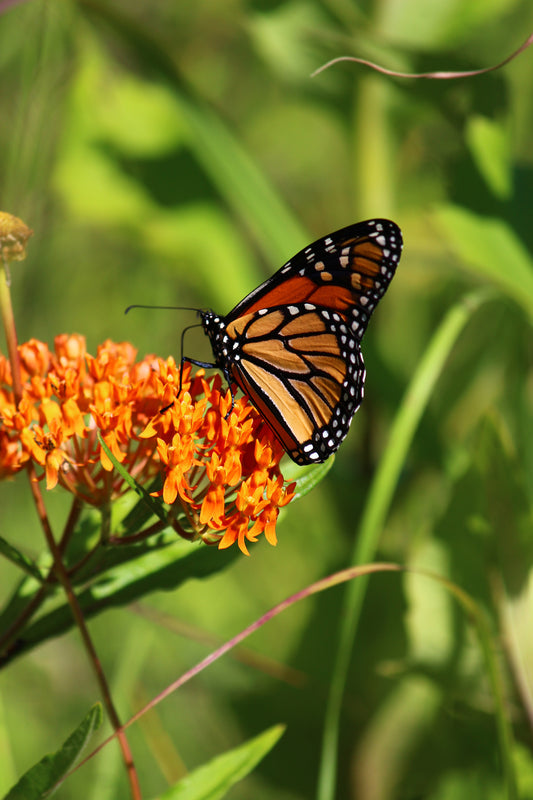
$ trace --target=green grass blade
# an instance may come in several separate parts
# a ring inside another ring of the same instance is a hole
[[[140,496],[152,513],[160,519],[163,523],[168,524],[168,516],[163,504],[161,501],[151,496],[150,493],[131,476],[129,474],[115,457],[105,442],[102,436],[98,432],[98,439],[103,449],[117,471],[123,479],[130,487],[134,491]]]
[[[379,539],[403,465],[417,428],[448,357],[464,327],[478,307],[492,295],[484,291],[471,294],[450,310],[434,335],[422,357],[394,421],[387,446],[371,486],[367,501],[356,536],[356,542],[351,563],[356,566],[373,560],[377,549]],[[339,727],[343,695],[356,631],[367,585],[367,578],[362,578],[347,587],[338,646],[327,710],[317,797],[321,800],[334,800]]]

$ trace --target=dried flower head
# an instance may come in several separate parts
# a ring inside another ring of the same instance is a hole
[[[6,212],[0,212],[0,255],[4,262],[23,260],[26,256],[26,242],[33,232],[22,220]]]

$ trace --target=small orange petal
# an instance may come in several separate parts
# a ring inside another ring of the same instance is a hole
[[[45,465],[47,489],[52,489],[57,485],[58,479],[58,472],[64,460],[64,454],[60,449],[55,449],[48,453],[46,459],[46,467]]]

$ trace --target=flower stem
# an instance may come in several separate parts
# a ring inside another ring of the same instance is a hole
[[[0,260],[0,314],[1,314],[6,338],[8,353],[12,372],[13,390],[16,404],[18,404],[22,396],[22,386],[17,337],[9,287],[8,268],[7,261],[2,257]]]
[[[37,590],[23,610],[10,626],[0,637],[0,668],[9,661],[10,653],[10,644],[19,632],[34,615],[49,595],[50,589],[56,578],[53,565],[41,587]],[[75,496],[58,548],[62,558],[82,509],[82,504]]]
[[[132,800],[141,800],[141,791],[129,744],[123,732],[118,714],[115,708],[105,674],[88,630],[80,605],[73,589],[65,566],[62,559],[62,553],[54,538],[38,482],[36,476],[33,461],[28,461],[28,473],[30,486],[37,511],[45,536],[47,543],[54,560],[54,570],[64,590],[73,615],[87,652],[100,688],[104,702],[114,729],[117,733],[130,784]]]

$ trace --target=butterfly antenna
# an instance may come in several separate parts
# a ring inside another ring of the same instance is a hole
[[[197,327],[201,327],[201,323],[197,323],[186,327],[182,330],[180,340],[180,379],[178,392],[177,397],[181,394],[182,387],[183,373],[183,367],[186,362],[191,363],[196,363],[196,362],[183,355],[184,349],[184,339],[185,333],[189,330]]]
[[[195,363],[199,366],[210,367],[214,365],[206,363],[194,361],[183,355],[184,343],[184,336],[186,331],[192,328],[201,327],[201,322],[193,325],[188,326],[182,330],[180,342],[180,378],[178,391],[176,397],[181,394],[183,377],[183,367],[185,362]],[[200,313],[201,309],[193,307],[157,305],[143,304],[132,304],[126,308],[124,313],[127,314],[133,309],[178,310],[186,310],[193,311]],[[165,413],[173,404],[174,401],[161,409],[159,413]]]
[[[196,360],[183,355],[184,345],[184,336],[187,331],[193,328],[202,327],[201,323],[187,326],[182,330],[180,340],[180,377],[178,390],[176,394],[177,399],[180,395],[182,390],[183,374],[183,368],[185,363],[189,363],[204,368],[211,368],[216,367],[215,363]],[[163,413],[171,407],[175,401],[174,401],[161,409],[159,413]]]
[[[124,313],[127,314],[130,310],[135,309],[146,309],[169,310],[185,310],[194,311],[198,313],[202,310],[195,307],[184,307],[176,306],[156,305],[133,304],[125,309]]]

